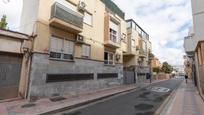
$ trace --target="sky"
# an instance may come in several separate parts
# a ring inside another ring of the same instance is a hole
[[[184,37],[187,36],[189,27],[193,26],[192,25],[192,20],[191,5],[190,0],[113,0],[126,14],[126,19],[134,19],[150,36],[150,40],[152,43],[152,47],[154,55],[162,62],[166,61],[174,66],[183,64],[183,58],[184,53],[183,44]],[[22,7],[22,0],[9,0],[10,2],[6,2],[7,0],[0,0],[0,18],[3,14],[7,15],[8,26],[10,30],[18,31],[20,27],[20,19]]]

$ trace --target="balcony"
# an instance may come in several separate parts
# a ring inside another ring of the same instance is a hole
[[[141,48],[139,50],[139,57],[144,58],[148,57],[147,56],[147,52],[143,51],[145,50]]]
[[[107,38],[104,42],[104,45],[109,47],[116,48],[120,48],[121,42],[119,38],[115,36],[110,35],[108,40]]]
[[[83,15],[80,14],[62,5],[58,3],[54,3],[51,10],[51,14],[50,25],[54,26],[61,29],[67,30],[74,33],[78,33],[82,32],[83,26]]]

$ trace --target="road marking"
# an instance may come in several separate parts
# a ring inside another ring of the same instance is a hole
[[[171,90],[169,88],[161,87],[151,87],[151,89],[149,90],[156,92],[163,92],[161,93],[165,92],[169,92]]]

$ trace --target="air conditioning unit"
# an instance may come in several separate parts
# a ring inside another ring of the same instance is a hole
[[[83,12],[87,9],[84,8],[86,8],[86,4],[84,0],[80,0],[78,4],[78,10]]]
[[[80,35],[77,35],[76,42],[79,43],[84,43],[84,36]]]

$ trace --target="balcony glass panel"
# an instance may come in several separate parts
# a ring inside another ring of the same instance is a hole
[[[52,18],[57,18],[71,24],[80,28],[83,28],[83,16],[80,15],[76,12],[58,3],[56,3],[52,6],[51,17]]]

